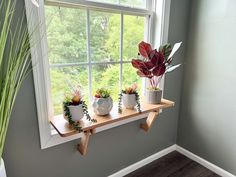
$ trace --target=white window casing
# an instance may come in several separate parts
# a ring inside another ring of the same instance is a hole
[[[48,49],[46,31],[44,6],[45,4],[50,5],[70,7],[76,8],[77,7],[82,7],[86,9],[87,13],[87,35],[89,39],[89,13],[91,9],[96,9],[107,11],[116,12],[121,14],[121,23],[120,38],[121,42],[120,53],[121,60],[118,62],[112,62],[115,63],[120,64],[120,72],[122,69],[122,64],[130,61],[123,61],[122,58],[123,48],[122,44],[123,36],[123,18],[124,14],[130,14],[135,15],[148,16],[150,20],[146,20],[148,28],[145,29],[145,40],[149,42],[156,47],[167,42],[169,21],[170,7],[171,0],[147,0],[147,9],[132,8],[113,4],[108,4],[83,0],[76,0],[76,3],[67,3],[62,1],[42,0],[38,0],[39,7],[37,7],[29,0],[25,0],[25,4],[28,28],[30,36],[31,53],[33,68],[34,83],[37,107],[37,111],[39,128],[41,147],[43,149],[50,147],[73,140],[81,138],[81,133],[68,137],[60,137],[58,134],[52,133],[49,120],[53,115],[53,110],[50,92],[50,77],[49,72]],[[101,131],[130,122],[126,120],[121,122],[112,124],[101,128],[97,131]],[[91,66],[97,63],[91,63],[89,44],[87,44],[87,51],[88,63],[83,64],[89,66],[89,72],[91,72]],[[136,116],[132,121],[144,118],[147,116]],[[91,84],[91,74],[89,74],[88,80]],[[162,85],[162,89],[164,85],[164,79],[162,79]],[[145,81],[142,87],[146,87]],[[120,78],[122,78],[122,71],[121,75]],[[121,87],[121,81],[120,83],[120,89]],[[91,87],[90,90],[91,95]]]
[[[115,12],[119,13],[123,12],[124,14],[139,15],[151,15],[150,11],[146,9],[142,9],[138,8],[129,7],[113,4],[104,3],[100,2],[96,2],[85,0],[72,0],[76,2],[73,3],[69,2],[65,2],[62,0],[58,1],[50,0],[46,0],[45,3],[46,5],[59,6],[63,7],[82,8],[88,8],[91,10],[97,10],[102,11],[115,13]],[[151,2],[151,0],[147,0],[147,1]]]

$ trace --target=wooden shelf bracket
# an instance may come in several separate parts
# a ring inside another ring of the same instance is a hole
[[[80,155],[86,155],[87,153],[88,146],[89,140],[91,133],[90,131],[86,131],[84,132],[83,133],[83,137],[82,135],[81,141],[77,146],[78,151],[82,154]]]
[[[140,125],[140,129],[141,127],[144,131],[148,132],[152,126],[160,111],[160,109],[159,109],[156,111],[150,112],[147,118],[145,123],[141,123]]]

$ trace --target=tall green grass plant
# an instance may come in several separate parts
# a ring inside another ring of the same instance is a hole
[[[30,49],[29,37],[28,33],[27,26],[24,21],[25,17],[24,15],[20,17],[15,22],[13,18],[16,18],[15,12],[16,4],[17,0],[2,0],[0,3],[0,159],[2,156],[7,131],[10,118],[14,103],[18,92],[21,86],[24,79],[25,79],[31,68]]]

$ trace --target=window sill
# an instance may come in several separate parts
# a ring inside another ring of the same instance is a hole
[[[142,112],[140,113],[135,110],[127,109],[123,109],[122,114],[118,113],[117,109],[118,109],[117,105],[114,105],[109,115],[105,116],[98,116],[90,112],[91,118],[93,118],[97,120],[97,121],[98,122],[94,123],[87,121],[84,117],[80,122],[81,127],[82,125],[82,129],[85,133],[85,131],[97,132],[97,128],[102,129],[104,128],[104,126],[114,127],[117,123],[122,122],[126,119],[129,123],[130,122],[137,120],[137,118],[144,118],[148,116],[150,112],[157,111],[161,109],[170,107],[174,106],[174,102],[164,99],[163,98],[161,104],[148,104],[143,101],[141,101],[141,108]],[[61,137],[66,137],[78,134],[78,131],[77,131],[71,127],[66,119],[61,115],[62,116],[56,116],[49,121]]]

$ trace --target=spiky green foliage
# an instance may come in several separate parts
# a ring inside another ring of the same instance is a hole
[[[31,66],[29,37],[27,27],[24,23],[24,16],[17,20],[17,24],[13,24],[13,19],[15,12],[16,0],[11,1],[9,0],[2,0],[0,3],[0,157],[2,156],[4,144],[10,117],[15,100],[18,92],[23,81],[29,72]],[[11,30],[14,28],[16,30]]]

